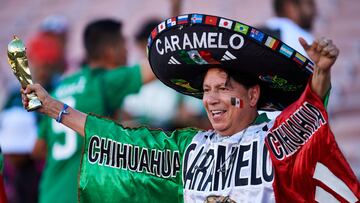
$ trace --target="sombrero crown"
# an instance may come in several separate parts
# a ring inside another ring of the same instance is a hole
[[[232,20],[220,17],[200,14],[188,14],[170,18],[160,23],[152,32],[148,40],[148,55],[150,64],[154,73],[163,83],[181,93],[199,98],[203,96],[202,87],[203,77],[208,69],[214,67],[219,67],[231,72],[246,75],[250,75],[260,80],[262,86],[261,97],[263,103],[258,108],[262,110],[281,110],[296,100],[300,95],[304,89],[309,77],[313,71],[313,63],[308,59],[295,50],[278,39],[248,25]]]

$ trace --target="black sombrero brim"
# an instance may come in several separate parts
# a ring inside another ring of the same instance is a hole
[[[308,59],[278,39],[245,24],[224,18],[200,14],[189,14],[168,19],[162,22],[154,29],[149,38],[148,43],[148,55],[150,64],[154,73],[163,83],[181,93],[199,98],[202,98],[202,83],[204,75],[209,68],[219,67],[229,71],[236,72],[253,76],[262,81],[262,90],[261,97],[264,104],[258,107],[262,110],[281,110],[299,98],[306,85],[309,78],[313,71],[313,63]]]

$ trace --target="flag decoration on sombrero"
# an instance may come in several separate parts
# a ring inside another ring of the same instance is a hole
[[[179,16],[170,18],[165,20],[155,27],[148,40],[148,55],[150,64],[155,74],[163,83],[181,93],[199,98],[203,96],[202,87],[203,77],[208,69],[214,67],[220,67],[233,73],[249,75],[260,80],[262,88],[262,96],[263,105],[258,108],[262,110],[282,110],[297,99],[303,91],[313,70],[314,65],[311,61],[301,54],[275,37],[269,35],[256,28],[240,22],[225,18],[216,16],[201,14],[185,14]]]

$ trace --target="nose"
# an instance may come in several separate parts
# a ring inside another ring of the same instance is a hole
[[[219,101],[220,101],[217,93],[213,92],[209,92],[209,93],[204,94],[203,101],[204,99],[204,102],[210,105],[213,105],[219,103]]]

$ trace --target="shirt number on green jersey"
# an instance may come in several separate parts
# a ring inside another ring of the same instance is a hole
[[[55,134],[64,134],[65,138],[63,143],[58,141],[54,143],[53,147],[52,148],[52,154],[54,159],[57,160],[62,160],[70,158],[76,151],[77,149],[77,137],[76,132],[67,127],[60,123],[57,123],[53,118],[52,121],[52,128]],[[67,97],[67,98],[60,100],[63,102],[67,104],[72,107],[75,107],[75,99],[72,97]]]

